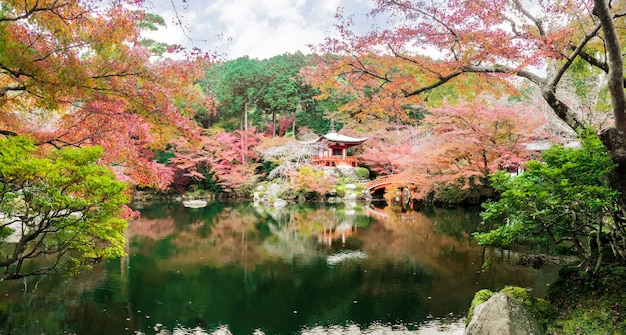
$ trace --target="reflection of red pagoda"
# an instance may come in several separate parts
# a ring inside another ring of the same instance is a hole
[[[324,135],[313,142],[320,142],[326,144],[318,148],[318,157],[312,157],[312,165],[329,166],[340,166],[345,165],[355,167],[357,166],[357,158],[347,156],[347,148],[358,145],[364,142],[368,138],[355,138],[336,133],[331,128],[331,132]]]
[[[336,227],[332,228],[326,228],[320,233],[318,233],[318,242],[321,243],[327,244],[328,246],[332,245],[333,241],[341,238],[342,244],[346,244],[346,239],[356,234],[357,229],[356,225],[347,222],[343,222]]]

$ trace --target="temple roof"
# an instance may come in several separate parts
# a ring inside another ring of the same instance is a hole
[[[361,138],[356,138],[336,133],[337,132],[330,132],[316,139],[308,141],[300,142],[306,144],[311,144],[320,141],[321,139],[325,139],[332,142],[351,144],[359,144],[367,140],[367,137]]]
[[[336,142],[349,143],[353,143],[358,144],[363,142],[368,139],[367,137],[363,138],[357,138],[351,137],[334,132],[330,132],[322,136],[326,139],[330,141]]]

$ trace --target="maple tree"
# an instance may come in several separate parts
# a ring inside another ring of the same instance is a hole
[[[160,22],[145,12],[143,1],[114,1],[52,0],[22,1],[6,0],[0,5],[0,132],[2,139],[0,182],[3,232],[15,231],[14,241],[3,240],[3,248],[14,250],[0,264],[5,270],[4,280],[56,271],[68,257],[76,259],[80,264],[108,257],[117,257],[124,254],[126,219],[134,214],[125,205],[130,184],[166,189],[174,176],[172,169],[154,161],[154,149],[162,148],[170,138],[180,136],[193,140],[199,137],[197,126],[191,119],[196,109],[202,107],[210,108],[212,102],[193,86],[209,57],[196,52],[184,53],[172,45],[168,52],[180,51],[184,59],[176,60],[158,56],[157,49],[145,46],[141,37],[142,22]]]
[[[478,1],[470,3],[463,0],[437,2],[377,0],[370,14],[387,19],[388,26],[359,35],[353,32],[351,18],[339,12],[338,38],[328,38],[322,50],[343,56],[328,58],[319,75],[318,85],[328,92],[335,90],[348,91],[356,97],[350,107],[352,113],[365,112],[372,114],[401,115],[407,111],[403,106],[432,103],[433,96],[447,95],[451,86],[457,91],[449,97],[469,94],[480,99],[480,92],[509,91],[522,79],[538,87],[544,101],[563,122],[576,131],[584,125],[584,119],[562,99],[559,93],[563,80],[578,61],[607,74],[608,82],[607,89],[611,96],[615,126],[603,133],[602,139],[617,165],[612,184],[626,195],[626,100],[623,96],[622,37],[615,28],[615,23],[623,18],[623,3],[615,3],[610,7],[607,0],[567,1]]]
[[[190,138],[197,137],[196,125],[190,119],[196,107],[211,104],[192,84],[202,73],[202,67],[206,60],[204,55],[192,55],[179,61],[161,57],[155,59],[148,48],[141,45],[140,28],[136,23],[146,14],[141,8],[143,1],[125,1],[106,3],[76,0],[47,0],[43,1],[3,1],[0,18],[0,133],[7,135],[32,135],[39,145],[48,144],[54,147],[100,145],[105,149],[102,162],[115,165],[120,176],[141,185],[163,188],[169,184],[171,173],[145,155],[144,149],[161,147],[172,135],[181,134]]]
[[[420,186],[414,196],[420,200],[434,192],[435,196],[447,187],[453,186],[466,189],[473,185],[481,185],[488,184],[488,174],[510,167],[518,167],[531,158],[533,153],[526,148],[525,144],[534,140],[547,138],[549,134],[544,130],[545,117],[541,112],[529,106],[517,104],[507,104],[503,102],[496,102],[491,105],[468,103],[442,108],[433,108],[428,110],[419,127],[399,127],[380,130],[371,137],[370,142],[359,156],[360,161],[369,166],[372,171],[384,175],[394,175],[395,181],[416,182]],[[519,114],[519,109],[525,110],[524,116]]]
[[[252,183],[255,178],[254,170],[257,166],[257,153],[255,149],[261,139],[261,135],[255,132],[255,128],[250,128],[246,131],[235,130],[231,132],[215,129],[205,131],[197,143],[191,143],[181,136],[170,141],[171,150],[174,156],[167,159],[183,178],[182,182],[175,186],[181,194],[189,184],[197,184],[202,183],[206,185],[215,184],[219,186],[221,191],[231,193],[244,192],[243,187]]]
[[[111,170],[96,164],[103,151],[101,147],[73,148],[64,148],[39,158],[32,140],[22,137],[13,136],[6,139],[0,139],[0,210],[0,235],[3,249],[0,253],[0,269],[5,270],[0,279],[17,279],[27,276],[51,273],[73,261],[80,265],[88,265],[105,258],[119,257],[124,254],[125,240],[124,233],[126,225],[124,204],[128,201],[128,195],[124,192],[126,185],[116,180]]]

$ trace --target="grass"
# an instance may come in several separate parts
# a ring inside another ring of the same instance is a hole
[[[626,267],[620,266],[612,266],[604,269],[598,274],[591,275],[578,270],[567,269],[561,271],[559,280],[552,285],[546,297],[548,301],[559,310],[559,317],[549,325],[546,334],[551,335],[558,335],[583,334],[587,335],[626,334]]]

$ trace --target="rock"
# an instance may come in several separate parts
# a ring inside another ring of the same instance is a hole
[[[355,201],[357,198],[356,194],[354,193],[349,193],[344,196],[344,201]]]
[[[271,183],[273,184],[270,184],[265,194],[265,196],[270,198],[274,198],[278,197],[281,191],[280,187],[281,186],[275,183]]]
[[[276,208],[281,208],[286,206],[287,204],[288,203],[284,200],[279,198],[274,201],[273,206]]]
[[[485,302],[475,308],[472,319],[465,330],[464,335],[538,335],[543,334],[538,324],[537,320],[533,318],[520,301],[504,293],[496,293]]]
[[[345,186],[347,189],[354,190],[356,189],[356,185],[351,183],[347,184]]]
[[[186,200],[188,201],[183,201],[183,206],[189,208],[201,208],[206,207],[208,203],[204,200]]]

